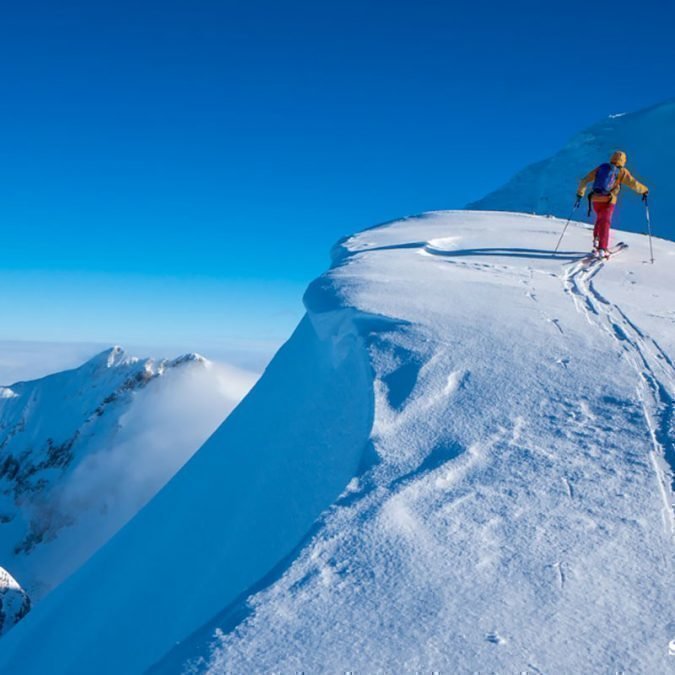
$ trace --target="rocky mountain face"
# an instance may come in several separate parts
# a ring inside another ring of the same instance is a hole
[[[19,621],[30,611],[31,603],[28,596],[16,581],[5,569],[0,567],[0,636],[4,633]]]

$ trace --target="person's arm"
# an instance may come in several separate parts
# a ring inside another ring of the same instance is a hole
[[[626,185],[631,189],[638,193],[643,195],[648,192],[648,188],[635,179],[626,168],[622,171],[621,182],[622,184]]]
[[[579,186],[577,192],[577,197],[581,199],[584,195],[586,190],[586,186],[590,183],[594,181],[597,173],[597,167],[589,173],[580,181]]]

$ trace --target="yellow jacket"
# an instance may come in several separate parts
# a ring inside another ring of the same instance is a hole
[[[615,184],[609,195],[591,194],[591,201],[605,202],[610,201],[613,205],[617,202],[619,193],[622,185],[626,185],[633,190],[640,194],[644,194],[648,192],[648,188],[635,179],[625,167],[626,154],[618,150],[611,158],[611,163],[619,167],[620,171]],[[578,197],[583,198],[586,190],[586,186],[594,181],[599,167],[596,167],[581,180],[577,192]]]

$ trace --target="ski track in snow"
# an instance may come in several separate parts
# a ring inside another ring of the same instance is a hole
[[[664,504],[663,523],[672,535],[675,531],[675,521],[673,493],[675,486],[667,474],[675,472],[675,449],[671,435],[675,406],[675,365],[655,340],[647,335],[631,320],[621,308],[602,295],[595,286],[594,280],[606,263],[594,260],[590,265],[582,261],[571,266],[563,277],[565,291],[571,295],[578,310],[584,314],[590,325],[595,325],[624,350],[626,357],[639,375],[638,396],[641,402],[644,416],[653,447],[651,458]]]
[[[593,280],[606,264],[605,260],[584,258],[571,264],[561,275],[565,292],[570,294],[578,311],[584,314],[589,325],[598,327],[625,350],[627,357],[640,377],[638,393],[648,431],[653,443],[652,461],[664,505],[663,517],[664,525],[671,534],[675,534],[675,447],[671,438],[673,421],[675,414],[675,363],[654,339],[645,334],[626,314],[621,308],[602,295],[596,288]],[[453,264],[462,265],[477,270],[489,271],[502,270],[515,271],[507,265],[479,264],[453,260]],[[529,279],[522,282],[528,286],[527,296],[537,303],[537,296],[534,282],[535,270],[528,267]],[[547,318],[560,332],[565,334],[558,318]],[[432,255],[440,252],[435,246],[428,244],[424,250]],[[573,490],[569,480],[563,479],[569,495],[573,499]],[[564,575],[560,566],[561,582],[564,586]]]

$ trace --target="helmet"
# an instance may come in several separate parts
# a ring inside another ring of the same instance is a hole
[[[620,168],[625,166],[627,160],[626,153],[618,150],[613,153],[611,157],[610,162]]]

